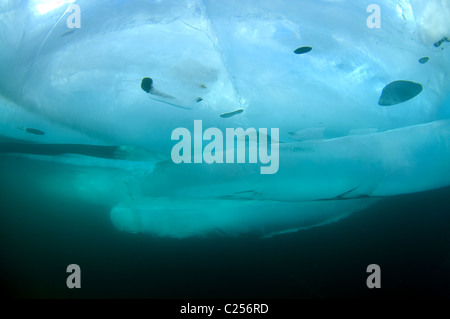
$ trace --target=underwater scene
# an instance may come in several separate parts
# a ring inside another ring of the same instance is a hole
[[[12,298],[57,298],[234,299],[449,298],[450,275],[450,0],[0,0],[0,245],[0,294]]]

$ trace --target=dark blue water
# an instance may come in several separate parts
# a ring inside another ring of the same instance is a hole
[[[72,200],[50,197],[34,186],[29,173],[31,162],[24,160],[12,160],[2,157],[0,161],[0,285],[4,295],[16,298],[347,298],[384,297],[450,297],[450,188],[384,199],[374,206],[337,223],[270,239],[242,238],[217,238],[177,240],[153,238],[147,235],[122,233],[114,229],[109,219],[109,208]],[[373,262],[381,266],[381,289],[369,290],[366,285],[366,267]],[[81,289],[70,290],[66,286],[66,267],[73,262],[81,267]]]

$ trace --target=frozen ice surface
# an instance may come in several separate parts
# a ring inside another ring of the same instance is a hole
[[[450,185],[450,143],[449,139],[450,93],[449,71],[450,6],[447,0],[383,0],[377,2],[381,9],[381,28],[370,29],[366,23],[370,13],[362,1],[227,0],[143,1],[75,1],[81,10],[81,29],[68,29],[67,24],[69,1],[44,13],[38,5],[52,1],[15,1],[1,0],[0,9],[0,134],[5,138],[45,144],[83,144],[120,146],[116,158],[106,159],[83,155],[20,154],[38,160],[46,160],[62,167],[78,167],[41,184],[43,189],[111,205],[111,219],[118,229],[179,238],[221,232],[233,235],[252,232],[265,236],[323,224],[364,208],[379,197],[421,191]],[[173,164],[170,159],[172,130],[179,127],[192,128],[194,120],[202,120],[204,128],[278,128],[280,133],[280,168],[277,174],[264,176],[251,164]],[[393,81],[407,81],[420,84],[424,90],[407,100],[401,92],[389,92],[400,99],[395,105],[382,106],[378,103],[385,87]],[[155,95],[140,89],[144,77],[152,77]],[[245,111],[226,118],[219,116],[239,109]],[[295,50],[303,47],[313,48],[296,55]],[[425,65],[417,61],[423,57],[430,57]]]

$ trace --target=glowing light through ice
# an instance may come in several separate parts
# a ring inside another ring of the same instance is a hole
[[[76,1],[74,0],[35,0],[36,6],[36,10],[37,10],[39,14],[45,14],[58,8],[68,3],[73,3]]]

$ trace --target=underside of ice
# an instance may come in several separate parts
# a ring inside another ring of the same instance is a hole
[[[81,9],[81,28],[69,29],[66,23],[70,1],[63,1],[46,13],[38,6],[52,1],[4,1],[0,3],[0,133],[3,137],[0,152],[29,158],[33,161],[49,161],[67,172],[42,182],[41,187],[56,194],[65,194],[111,206],[111,221],[120,230],[178,238],[215,233],[234,235],[253,233],[264,236],[302,229],[337,220],[374,202],[380,197],[422,191],[450,185],[450,42],[450,7],[447,0],[378,0],[381,11],[381,28],[368,28],[367,4],[359,1],[230,0],[138,1],[75,1]],[[192,130],[194,120],[202,120],[204,128],[279,128],[279,170],[275,175],[261,175],[256,164],[175,164],[171,159],[171,132],[180,127]],[[142,87],[143,78],[152,79],[151,86]],[[112,153],[102,156],[105,145]]]

